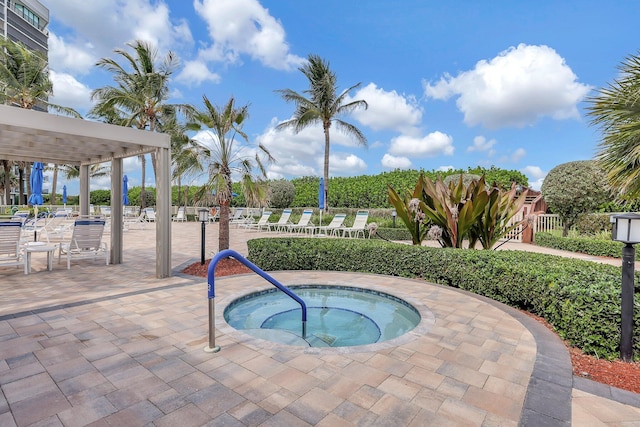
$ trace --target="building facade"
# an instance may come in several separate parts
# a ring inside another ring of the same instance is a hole
[[[29,49],[40,51],[48,57],[48,37],[49,33],[47,27],[49,23],[49,11],[43,4],[36,0],[0,0],[0,34],[5,37],[14,41],[19,41],[26,45]]]

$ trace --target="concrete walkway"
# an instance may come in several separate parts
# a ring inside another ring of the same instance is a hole
[[[420,311],[423,321],[414,331],[390,341],[359,347],[328,349],[290,347],[257,339],[228,326],[221,315],[224,307],[237,297],[269,286],[255,275],[235,276],[216,280],[216,343],[223,348],[218,354],[204,353],[203,348],[208,342],[207,286],[205,279],[179,274],[182,268],[200,257],[200,223],[173,223],[172,262],[176,274],[169,279],[155,280],[155,231],[151,228],[125,231],[124,264],[105,266],[99,262],[79,261],[66,271],[65,264],[55,264],[53,273],[46,270],[45,255],[33,254],[33,273],[27,276],[17,269],[0,269],[0,426],[137,426],[260,425],[264,426],[421,425],[571,425],[640,425],[640,396],[572,376],[569,355],[559,338],[535,321],[510,307],[466,292],[414,280],[358,273],[316,272],[276,272],[272,275],[286,285],[306,283],[348,284],[391,293],[413,304]],[[231,229],[231,248],[246,255],[246,240],[270,234]],[[217,248],[217,225],[207,226],[207,253]],[[510,243],[502,248],[530,249]]]

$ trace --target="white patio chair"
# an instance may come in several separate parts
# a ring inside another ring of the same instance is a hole
[[[21,246],[22,242],[21,237],[22,222],[18,221],[8,221],[4,222],[0,222],[0,266],[23,266],[25,274],[27,274],[26,261]]]
[[[244,225],[240,225],[240,227],[244,227],[248,229],[259,231],[261,231],[264,229],[268,229],[268,220],[272,213],[272,212],[268,211],[264,211],[261,216],[257,223],[249,223]]]
[[[229,224],[231,225],[232,224],[236,226],[236,228],[240,227],[241,225],[245,225],[253,222],[253,218],[249,216],[245,216],[245,209],[243,208],[236,208],[234,212],[234,214],[230,219]]]
[[[177,214],[172,217],[172,221],[177,222],[185,222],[186,220],[185,208],[181,206],[181,207],[178,208]]]
[[[332,220],[328,225],[324,226],[319,226],[315,227],[318,236],[327,236],[331,235],[332,236],[339,235],[341,230],[344,228],[344,221],[347,215],[342,213],[340,214],[335,214]]]
[[[292,213],[292,209],[284,209],[279,219],[276,223],[268,223],[267,228],[268,231],[281,231],[285,229],[290,224],[289,219]]]
[[[72,259],[93,259],[104,258],[107,266],[109,263],[109,251],[105,242],[102,242],[102,238],[105,227],[105,221],[93,219],[81,219],[75,221],[71,238],[69,242],[61,242],[59,250],[59,264],[63,253],[67,257],[67,268],[70,269],[70,264]]]
[[[342,236],[346,238],[348,233],[348,238],[357,237],[361,234],[364,239],[365,235],[365,229],[367,224],[369,212],[362,210],[356,213],[356,217],[352,226],[350,227],[342,228]]]
[[[154,209],[152,208],[145,208],[143,213],[147,222],[155,222],[156,220],[156,213]]]
[[[315,227],[311,221],[311,218],[313,214],[313,209],[307,209],[309,210],[304,210],[297,224],[288,224],[286,230],[290,232],[301,232],[307,229],[307,227]]]

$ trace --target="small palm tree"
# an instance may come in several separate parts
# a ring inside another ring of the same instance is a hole
[[[90,112],[90,116],[102,119],[110,123],[147,130],[154,132],[161,126],[163,120],[169,120],[177,111],[187,113],[193,109],[188,105],[167,103],[169,92],[169,80],[178,63],[177,59],[173,53],[169,51],[162,59],[158,61],[158,51],[147,42],[140,40],[127,44],[135,51],[134,55],[123,49],[117,49],[113,51],[124,59],[125,65],[120,64],[113,58],[101,58],[96,65],[112,73],[116,86],[107,86],[94,90],[91,98],[97,102]],[[141,207],[144,207],[146,156],[140,156],[142,166]],[[151,160],[154,173],[157,177],[157,168],[156,153],[151,152]]]
[[[338,118],[359,108],[369,108],[365,100],[357,100],[345,103],[345,99],[351,91],[359,88],[360,82],[343,91],[338,96],[337,79],[336,75],[330,68],[328,62],[316,55],[309,55],[308,62],[299,69],[309,81],[309,88],[301,94],[290,89],[276,90],[285,101],[294,103],[296,107],[293,118],[279,124],[276,129],[292,129],[296,134],[309,126],[322,125],[325,137],[324,164],[324,189],[325,211],[328,211],[329,163],[330,141],[330,128],[333,122],[339,131],[352,136],[363,146],[367,145],[366,137],[357,127]]]
[[[618,195],[619,199],[640,197],[640,55],[630,55],[619,67],[620,77],[606,87],[598,90],[598,94],[587,99],[588,104],[587,112],[592,124],[599,127],[602,133],[602,137],[596,158],[607,174],[609,183]]]
[[[238,174],[247,200],[254,200],[260,197],[262,185],[257,185],[253,172],[256,166],[262,178],[266,178],[266,172],[259,154],[263,154],[270,163],[274,160],[266,148],[259,144],[253,158],[248,147],[238,144],[235,138],[237,134],[248,142],[248,136],[241,130],[248,116],[248,105],[236,108],[234,97],[230,98],[224,106],[220,107],[213,105],[206,96],[203,96],[204,108],[193,115],[193,122],[188,125],[189,129],[194,130],[210,129],[207,150],[202,151],[209,156],[202,162],[208,165],[208,181],[198,192],[196,197],[205,202],[215,193],[215,201],[220,207],[219,251],[229,248],[229,208],[232,196],[232,174]]]

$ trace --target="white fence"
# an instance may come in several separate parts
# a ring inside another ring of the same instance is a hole
[[[511,218],[508,224],[511,225],[515,223],[521,223],[501,239],[502,240],[506,240],[516,242],[522,242],[522,234],[523,226],[522,222],[523,216],[523,212],[521,211]]]
[[[564,225],[558,214],[542,214],[536,216],[536,220],[534,224],[534,233],[539,232],[549,232],[558,229],[563,229]]]

